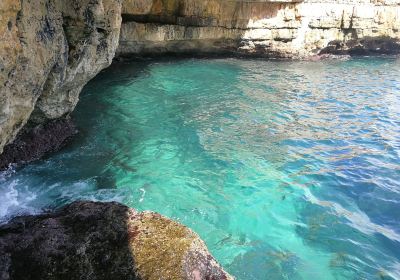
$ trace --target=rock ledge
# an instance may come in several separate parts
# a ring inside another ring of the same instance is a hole
[[[234,279],[226,273],[209,253],[204,243],[199,236],[188,228],[180,224],[153,212],[140,212],[115,202],[107,203],[82,201],[72,203],[52,213],[33,216],[24,216],[15,218],[7,224],[0,227],[0,279],[39,279],[43,280],[50,279],[144,279],[152,280],[161,279],[188,279],[201,280]]]

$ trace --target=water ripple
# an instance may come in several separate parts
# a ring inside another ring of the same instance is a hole
[[[0,183],[0,216],[3,221],[18,213],[39,211],[61,205],[77,199],[118,200],[136,208],[154,210],[176,219],[197,231],[220,262],[239,279],[400,279],[400,61],[391,57],[311,62],[290,62],[226,59],[204,59],[139,62],[114,65],[87,86],[74,116],[81,132],[71,145],[55,155],[21,169],[3,174]]]

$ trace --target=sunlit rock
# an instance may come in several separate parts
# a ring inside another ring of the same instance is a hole
[[[310,0],[300,1],[232,1],[210,0],[205,1],[193,0],[168,0],[160,1],[146,0],[132,1],[128,0],[123,3],[123,21],[119,46],[117,53],[123,56],[137,54],[189,53],[193,54],[222,53],[271,57],[296,58],[307,58],[329,52],[344,54],[358,54],[361,48],[367,54],[381,53],[390,54],[400,52],[400,10],[399,1],[348,0],[344,1],[323,0],[317,1]],[[365,37],[369,43],[363,42]],[[342,44],[334,44],[338,41]]]
[[[35,216],[28,216],[16,218],[0,228],[0,279],[143,279],[150,280],[169,279],[173,280],[186,279],[200,280],[207,279],[234,279],[225,272],[210,254],[198,235],[186,227],[180,224],[153,212],[139,212],[118,203],[75,202],[53,213]]]

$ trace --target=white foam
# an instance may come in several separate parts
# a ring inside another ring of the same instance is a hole
[[[139,202],[143,202],[146,192],[147,191],[143,188],[140,188],[140,190],[142,193],[141,198],[140,196]]]
[[[10,218],[18,214],[24,213],[25,214],[30,214],[38,211],[34,207],[30,206],[30,202],[36,199],[36,195],[34,193],[30,192],[28,188],[20,185],[18,180],[14,180],[6,185],[0,186],[0,222],[6,221]]]

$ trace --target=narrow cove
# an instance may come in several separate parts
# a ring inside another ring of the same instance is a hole
[[[18,214],[36,213],[80,199],[107,201],[115,200],[140,210],[153,210],[187,225],[199,234],[219,262],[238,279],[376,279],[400,279],[400,233],[398,229],[400,196],[399,174],[400,166],[400,64],[398,58],[377,58],[306,62],[227,59],[195,59],[135,61],[115,64],[101,73],[86,86],[73,117],[80,132],[70,144],[58,153],[24,167],[2,173],[0,181],[0,216],[3,221]]]

